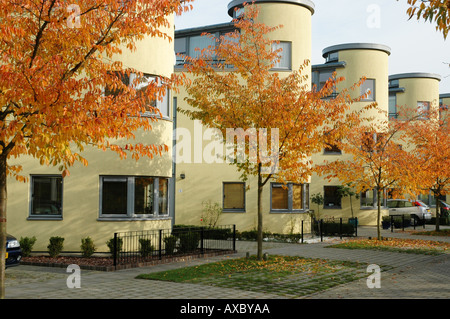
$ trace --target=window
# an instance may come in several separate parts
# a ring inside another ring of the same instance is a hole
[[[189,44],[188,55],[193,58],[196,58],[200,56],[203,49],[210,50],[214,49],[216,44],[215,39],[205,35],[201,35],[197,36],[193,36],[189,37]]]
[[[398,117],[397,108],[397,95],[394,93],[389,93],[389,104],[388,108],[389,114],[389,118],[396,118]]]
[[[277,42],[279,43],[274,42],[273,44],[272,42],[272,51],[276,51],[280,49],[281,49],[278,56],[279,56],[279,60],[274,62],[274,64],[273,68],[276,69],[281,69],[290,70],[291,68],[291,42]]]
[[[224,211],[232,212],[237,211],[241,212],[245,211],[245,183],[239,182],[223,182],[223,207]]]
[[[138,96],[142,96],[149,85],[157,82],[157,78],[149,74],[143,74],[141,78],[138,78],[138,74],[134,73],[130,73],[129,75],[121,75],[117,72],[116,75],[122,77],[121,81],[127,86],[132,87],[137,91],[136,94]],[[165,89],[164,96],[160,99],[155,97],[154,99],[149,100],[145,96],[145,104],[159,110],[164,119],[169,117],[169,109],[170,105],[169,101],[170,93],[168,89]],[[112,95],[116,96],[120,94],[121,89],[112,90],[109,88],[105,88],[105,96]],[[143,111],[142,116],[151,116],[155,113],[147,106],[144,113]]]
[[[377,197],[377,193],[376,189],[372,190],[368,190],[360,193],[360,202],[361,208],[377,208],[377,201],[378,201]],[[384,207],[387,205],[386,201],[386,197],[384,192],[381,192],[381,197],[380,202],[382,207]]]
[[[417,109],[418,119],[424,120],[425,119],[429,119],[430,103],[430,102],[423,101],[419,101],[418,103],[417,101]]]
[[[329,53],[326,57],[326,63],[333,62],[337,62],[339,59],[339,52],[331,52],[333,53]]]
[[[361,192],[360,197],[361,204],[361,208],[373,208],[371,209],[377,208],[378,204],[377,190],[375,189],[371,189],[373,190],[368,190],[364,192]],[[387,206],[385,192],[381,192],[381,196],[380,203],[382,207],[386,207]]]
[[[367,79],[361,84],[360,89],[360,96],[365,95],[365,97],[361,100],[366,101],[375,101],[375,79]]]
[[[399,80],[390,80],[389,83],[389,88],[399,88]]]
[[[130,76],[129,85],[135,86],[135,89],[139,92],[136,94],[144,94],[144,92],[150,84],[156,82],[156,78],[148,74],[144,74],[141,79],[137,80],[136,84],[137,74],[131,72]],[[163,98],[155,98],[151,100],[147,100],[146,104],[154,108],[157,108],[161,114],[163,118],[169,117],[169,90],[165,89]],[[146,107],[146,111],[142,114],[145,116],[149,116],[154,115],[154,111]]]
[[[372,190],[367,190],[369,191],[361,192],[360,196],[361,204],[361,208],[368,207],[372,208],[373,207],[375,206],[375,192]]]
[[[176,65],[180,65],[184,64],[184,56],[186,55],[187,51],[187,38],[183,37],[184,38],[176,38],[174,41],[174,45],[175,53]]]
[[[309,188],[309,184],[296,184],[290,183],[286,185],[281,184],[277,183],[271,183],[271,212],[279,212],[300,211],[308,209],[309,193],[308,195]]]
[[[341,196],[338,191],[339,186],[324,186],[324,208],[335,209],[340,209],[341,207]]]
[[[328,80],[332,79],[335,69],[326,69],[328,70],[314,71],[312,74],[312,83],[315,87],[316,85],[316,90],[317,92],[321,90],[324,86]],[[337,96],[336,87],[334,87],[332,92],[329,97],[335,97]]]
[[[100,217],[145,217],[168,216],[168,178],[148,177],[106,176],[100,176]]]
[[[62,202],[63,184],[61,176],[31,176],[31,202],[30,217],[53,217],[62,218]]]
[[[384,149],[386,145],[385,145],[387,141],[387,137],[385,133],[367,132],[365,132],[361,140],[361,149],[366,152],[371,152],[371,153],[375,151],[382,152]]]

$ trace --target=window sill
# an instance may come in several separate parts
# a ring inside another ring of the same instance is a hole
[[[246,212],[245,209],[223,209],[222,212],[225,213],[244,213]]]
[[[270,210],[270,213],[279,214],[302,214],[307,213],[310,211],[306,209],[302,209],[304,210]]]
[[[61,216],[49,216],[42,215],[38,216],[29,216],[28,215],[27,220],[34,221],[32,220],[49,221],[58,221],[63,220],[63,217]]]
[[[121,217],[101,217],[97,218],[97,221],[105,222],[109,222],[111,221],[116,222],[120,222],[139,221],[149,221],[164,220],[168,220],[172,219],[170,216],[166,215],[165,216],[147,217],[129,217],[125,216]]]
[[[280,72],[278,71],[284,72],[282,71],[287,72],[292,72],[292,69],[290,68],[273,68],[269,70],[273,72],[274,71]]]
[[[323,155],[342,155],[342,152],[325,152],[324,150]]]
[[[371,207],[365,206],[367,207],[360,207],[360,210],[375,210],[379,207],[376,206],[373,206]],[[388,209],[388,207],[382,206],[381,209]]]
[[[322,208],[328,210],[335,209],[339,209],[339,210],[343,208],[340,206],[331,206],[333,207],[326,206],[328,207],[324,207]]]

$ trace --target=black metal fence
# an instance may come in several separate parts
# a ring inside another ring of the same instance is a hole
[[[340,238],[345,237],[350,237],[357,236],[358,224],[358,218],[335,218],[327,219],[313,220],[313,232],[323,240],[323,236],[339,236]]]
[[[188,255],[202,254],[220,251],[236,251],[236,229],[235,225],[229,225],[212,228],[202,227],[175,227],[172,229],[165,229],[145,231],[141,231],[121,232],[115,233],[110,245],[110,249],[113,256],[114,266],[133,263],[149,262],[169,257]]]

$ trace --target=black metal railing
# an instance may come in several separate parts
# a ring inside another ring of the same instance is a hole
[[[236,251],[236,229],[235,225],[229,225],[212,228],[202,227],[175,227],[172,229],[166,229],[143,231],[120,232],[114,233],[111,250],[114,266],[124,264],[148,262],[156,260],[160,260],[166,257],[170,257],[186,255],[200,255],[211,252],[224,251]]]

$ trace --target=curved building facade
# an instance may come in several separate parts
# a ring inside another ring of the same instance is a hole
[[[364,82],[353,91],[348,92],[354,99],[364,95],[365,97],[360,101],[356,102],[351,106],[351,110],[358,110],[372,103],[377,103],[379,109],[386,112],[380,113],[375,110],[365,114],[369,117],[373,117],[381,123],[387,122],[388,100],[388,60],[391,52],[390,48],[382,44],[364,43],[346,43],[332,46],[325,48],[322,53],[325,63],[313,66],[313,85],[319,90],[335,71],[337,78],[344,77],[343,81],[338,83],[334,94],[338,94],[344,89],[348,89],[365,78]],[[323,216],[344,217],[350,217],[352,210],[362,225],[373,225],[376,221],[376,192],[370,191],[360,195],[360,199],[351,201],[349,197],[342,198],[338,193],[338,189],[341,184],[339,180],[328,181],[321,177],[313,175],[311,183],[311,194],[319,193],[324,195],[324,206],[320,209]],[[344,160],[347,155],[343,154],[339,149],[331,145],[330,148],[325,148],[323,152],[314,156],[313,161],[320,164],[324,161]]]
[[[248,181],[242,182],[236,166],[225,163],[207,163],[202,155],[208,146],[209,140],[204,139],[207,128],[178,112],[176,120],[177,132],[187,132],[177,138],[177,146],[186,145],[186,139],[192,141],[191,153],[189,163],[181,160],[181,151],[177,155],[175,201],[176,213],[175,224],[200,224],[204,213],[203,208],[204,202],[216,203],[224,211],[219,220],[220,224],[235,224],[238,230],[256,229],[257,221],[257,179],[250,176]],[[311,1],[293,0],[258,0],[254,3],[259,6],[258,20],[269,26],[283,26],[267,35],[283,48],[280,63],[275,66],[273,70],[282,76],[300,68],[306,60],[311,60],[311,18],[314,12],[314,5]],[[289,190],[267,182],[263,195],[263,215],[264,225],[269,225],[272,232],[289,232],[292,226],[299,232],[300,220],[309,218],[306,212],[309,204],[307,193],[309,185],[288,185]],[[213,43],[201,42],[201,34],[205,32],[219,36],[233,30],[233,23],[222,24],[177,31],[175,41],[176,54],[195,54],[195,46],[201,48]],[[227,7],[230,18],[239,17],[245,1],[231,1]],[[182,90],[176,97],[178,108],[191,108],[183,101],[187,93]],[[175,70],[181,72],[184,61],[179,58]],[[309,76],[311,72],[311,64],[302,73]],[[292,194],[296,194],[295,199]]]
[[[50,236],[59,236],[64,238],[64,251],[79,251],[82,238],[91,237],[99,252],[109,251],[105,243],[114,236],[114,232],[160,229],[171,228],[170,198],[169,191],[172,175],[172,160],[170,151],[153,158],[142,158],[138,161],[131,158],[121,160],[117,153],[110,151],[103,151],[87,146],[82,154],[88,161],[87,167],[77,163],[70,169],[70,176],[63,178],[58,168],[41,165],[35,158],[21,157],[19,163],[23,168],[23,174],[28,177],[28,183],[19,183],[10,177],[8,187],[10,197],[8,201],[8,232],[19,238],[36,236],[37,240],[34,249],[38,251],[46,251]],[[153,77],[169,77],[173,72],[174,59],[173,50],[173,42],[163,38],[148,37],[136,43],[137,49],[132,52],[124,47],[122,56],[115,56],[115,60],[122,62],[124,68],[130,67]],[[171,95],[169,91],[164,99],[156,103],[163,117],[152,123],[152,131],[136,131],[134,140],[114,141],[118,144],[135,143],[166,145],[171,149],[173,132]],[[174,27],[165,32],[173,39]]]
[[[406,73],[390,75],[389,78],[390,104],[389,115],[401,119],[413,118],[418,115],[420,118],[428,116],[424,113],[431,110],[436,110],[439,106],[439,83],[441,80],[441,76],[433,73],[416,72],[414,73]],[[423,115],[421,117],[419,113]]]

